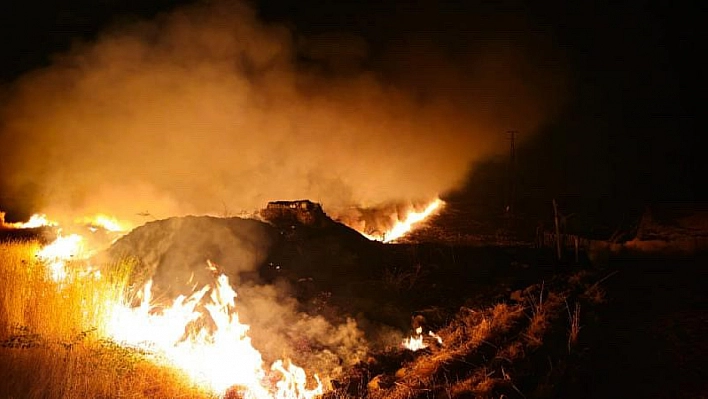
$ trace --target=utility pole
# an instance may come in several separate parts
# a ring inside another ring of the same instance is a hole
[[[508,186],[506,210],[508,215],[513,216],[515,211],[516,191],[516,137],[519,131],[511,130],[507,132],[508,138],[510,142],[509,162],[508,169]]]

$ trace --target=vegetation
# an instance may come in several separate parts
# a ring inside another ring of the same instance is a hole
[[[394,348],[375,353],[333,383],[334,389],[325,395],[329,398],[393,398],[405,399],[434,397],[455,398],[540,398],[558,395],[561,385],[574,378],[574,368],[581,362],[586,314],[605,298],[600,280],[590,271],[578,271],[573,274],[561,274],[514,292],[483,307],[478,303],[462,306],[443,323],[437,322],[435,329],[443,344],[428,338],[428,348],[415,352]],[[5,288],[0,291],[0,379],[6,382],[0,387],[0,398],[204,398],[211,396],[190,384],[178,371],[156,365],[145,353],[123,347],[109,340],[101,329],[110,310],[107,306],[117,302],[127,289],[136,272],[129,261],[102,268],[100,277],[70,275],[61,283],[52,282],[49,266],[35,257],[39,244],[31,241],[0,243],[0,280]],[[396,269],[383,274],[382,282],[402,297],[409,292],[420,292],[419,281],[431,279],[417,264],[409,269]]]
[[[0,243],[0,336],[0,398],[206,398],[210,396],[191,385],[180,373],[174,370],[156,365],[140,351],[123,348],[107,339],[100,329],[111,305],[115,303],[123,293],[132,269],[128,261],[102,270],[100,277],[69,275],[65,282],[59,283],[52,281],[47,265],[35,257],[39,244],[33,241]]]
[[[599,285],[593,283],[594,274],[581,271],[571,275],[555,278],[547,283],[543,282],[512,293],[511,298],[480,309],[461,307],[437,333],[442,340],[442,345],[430,338],[428,348],[414,352],[402,353],[398,349],[374,355],[367,362],[359,364],[347,377],[335,383],[337,389],[327,394],[331,398],[343,399],[367,397],[376,399],[451,398],[537,398],[555,397],[561,394],[562,385],[575,378],[575,368],[579,366],[583,351],[581,302],[584,309],[598,305],[594,300]]]

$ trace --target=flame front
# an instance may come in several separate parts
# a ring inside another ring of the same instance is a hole
[[[50,268],[52,279],[56,282],[61,282],[67,278],[66,262],[70,260],[85,256],[86,254],[83,247],[83,238],[77,234],[73,234],[66,236],[59,235],[56,240],[41,249],[37,254],[38,258],[46,262]]]
[[[44,227],[50,227],[59,225],[57,222],[49,220],[45,214],[33,214],[27,222],[7,223],[5,221],[5,213],[0,211],[0,228],[15,229],[26,229]]]
[[[407,214],[404,220],[396,220],[393,226],[387,231],[380,236],[376,236],[368,234],[362,233],[363,235],[372,240],[381,241],[385,243],[394,241],[408,234],[415,226],[417,224],[431,216],[443,206],[445,202],[438,198],[432,202],[422,211],[418,212],[412,211]]]
[[[140,294],[138,307],[131,306],[130,298],[123,296],[109,300],[103,305],[108,311],[99,329],[102,335],[124,347],[135,348],[147,353],[158,363],[181,370],[197,385],[223,398],[231,390],[236,390],[239,397],[247,399],[311,399],[323,393],[323,385],[317,375],[308,381],[305,371],[289,361],[279,360],[267,368],[259,351],[253,347],[249,335],[249,326],[241,323],[236,308],[236,293],[232,288],[226,275],[220,274],[213,285],[207,285],[187,296],[179,296],[165,306],[159,306],[152,300],[152,281],[145,285]],[[59,227],[56,240],[40,249],[35,256],[45,263],[58,289],[66,284],[78,283],[103,277],[87,261],[93,252],[89,242],[79,234],[63,234]],[[87,226],[93,233],[95,228],[111,232],[125,231],[115,218],[99,214],[93,217],[76,220],[75,223]],[[35,215],[26,223],[4,224],[4,215],[0,212],[0,224],[5,228],[17,229],[44,226],[58,226],[43,215]],[[219,269],[214,263],[207,261],[208,268],[216,274]],[[68,261],[78,261],[69,267]]]
[[[160,310],[151,303],[151,282],[143,288],[142,301],[138,307],[132,307],[122,304],[116,306],[108,326],[108,333],[115,341],[127,346],[137,347],[155,354],[157,359],[185,371],[194,382],[222,396],[232,387],[241,390],[245,398],[309,399],[323,393],[322,382],[315,376],[316,387],[307,389],[307,378],[303,369],[288,362],[276,361],[267,373],[261,355],[252,345],[248,334],[249,326],[241,323],[235,309],[236,292],[230,286],[228,277],[221,274],[214,287],[208,285],[188,296],[179,296],[171,305]],[[206,309],[206,314],[199,311],[197,307]]]

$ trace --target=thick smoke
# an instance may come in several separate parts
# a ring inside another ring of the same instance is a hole
[[[6,207],[74,217],[98,212],[111,213],[124,220],[146,221],[136,214],[164,217],[194,213],[227,214],[260,208],[269,200],[308,198],[322,203],[329,212],[353,206],[367,207],[412,200],[428,200],[460,183],[475,160],[506,148],[504,132],[511,129],[532,133],[557,105],[562,79],[556,74],[559,62],[547,46],[535,45],[526,50],[513,40],[496,38],[469,45],[466,53],[452,58],[428,43],[402,44],[370,64],[365,41],[347,34],[305,38],[284,27],[259,21],[254,10],[240,3],[213,2],[182,8],[149,21],[115,27],[101,34],[94,42],[75,45],[70,52],[56,56],[51,66],[28,73],[10,87],[2,112],[0,184]]]
[[[136,264],[130,283],[138,293],[149,279],[154,283],[151,290],[158,305],[170,305],[178,295],[187,295],[207,285],[214,287],[217,275],[226,274],[237,292],[236,307],[240,321],[250,326],[250,338],[269,364],[280,358],[290,359],[325,378],[334,377],[344,369],[363,359],[369,347],[363,332],[354,320],[341,315],[326,318],[316,312],[305,313],[297,300],[293,298],[293,287],[283,279],[274,284],[264,284],[258,276],[258,271],[268,256],[279,249],[272,248],[280,234],[277,230],[264,223],[248,219],[187,216],[146,223],[120,239],[106,252],[94,259],[110,265],[122,259],[130,258]]]
[[[325,378],[335,378],[344,370],[365,359],[369,346],[366,337],[354,319],[350,318],[343,320],[329,320],[321,315],[312,315],[297,311],[298,305],[296,301],[286,295],[287,289],[270,285],[248,285],[238,288],[237,306],[242,321],[250,326],[253,344],[263,355],[268,363],[280,358],[292,359],[296,364],[305,365],[309,372],[314,372]]]

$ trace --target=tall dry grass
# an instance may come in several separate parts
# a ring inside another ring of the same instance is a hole
[[[118,303],[125,292],[132,267],[130,261],[102,268],[100,276],[86,274],[83,268],[68,266],[69,276],[64,282],[58,283],[52,280],[48,265],[36,258],[40,245],[35,241],[0,243],[0,382],[0,398],[179,398],[205,398],[210,396],[190,384],[179,372],[153,364],[147,356],[134,350],[123,348],[107,339],[103,330],[112,307]]]

